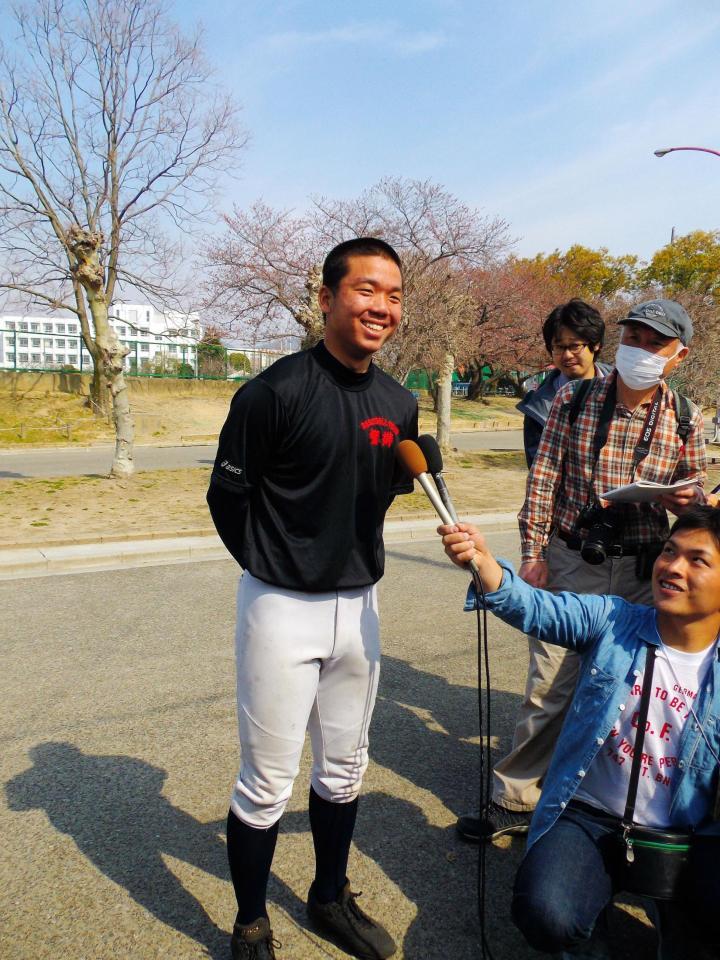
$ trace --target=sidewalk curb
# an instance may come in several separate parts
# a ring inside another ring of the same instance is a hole
[[[157,565],[228,559],[228,553],[217,534],[196,535],[167,536],[163,538],[81,543],[0,549],[0,581]],[[405,542],[417,542],[434,540],[438,519],[392,520],[386,522],[384,540],[387,545]],[[503,528],[513,527],[517,522],[515,513],[488,513],[464,518],[469,522]]]

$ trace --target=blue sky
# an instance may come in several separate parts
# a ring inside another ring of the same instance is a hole
[[[311,193],[350,198],[385,175],[433,179],[469,204],[508,220],[518,253],[529,255],[578,242],[647,257],[669,240],[671,226],[679,233],[720,226],[720,158],[698,153],[679,153],[657,160],[652,151],[659,146],[696,145],[720,148],[720,8],[715,0],[624,0],[489,3],[485,0],[370,0],[361,5],[340,0],[218,0],[201,8],[188,0],[177,0],[170,8],[185,27],[202,16],[208,54],[218,67],[219,79],[240,98],[251,139],[237,183],[229,184],[223,203],[245,205],[260,197],[275,206],[303,209]]]

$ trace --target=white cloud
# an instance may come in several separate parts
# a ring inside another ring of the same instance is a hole
[[[374,23],[351,23],[338,27],[312,31],[290,31],[272,34],[260,42],[276,51],[289,51],[310,49],[323,46],[342,45],[377,44],[400,55],[413,56],[436,49],[446,43],[443,33],[428,31],[406,32],[395,22]]]

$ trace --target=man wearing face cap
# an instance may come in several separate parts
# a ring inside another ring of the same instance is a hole
[[[622,334],[613,372],[608,377],[589,381],[582,403],[572,402],[579,383],[567,383],[556,395],[527,481],[526,498],[519,517],[522,546],[521,577],[535,587],[586,594],[612,594],[636,603],[652,603],[650,570],[669,529],[666,509],[678,515],[691,504],[705,501],[702,485],[707,470],[701,411],[668,387],[666,381],[688,354],[693,332],[691,318],[678,302],[660,299],[638,304],[621,320]],[[462,817],[457,829],[465,839],[490,839],[501,834],[526,832],[577,681],[578,656],[529,636],[530,658],[525,696],[515,730],[511,752],[494,769],[493,802],[478,820]],[[599,494],[639,479],[667,485],[685,478],[698,480],[651,503],[625,503],[618,507],[600,500]],[[599,531],[609,531],[600,550],[593,549]]]

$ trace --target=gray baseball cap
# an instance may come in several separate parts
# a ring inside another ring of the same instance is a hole
[[[627,316],[619,320],[618,325],[633,322],[642,323],[656,330],[663,335],[675,338],[679,338],[684,346],[688,346],[693,336],[693,327],[691,319],[685,309],[677,302],[665,299],[656,299],[639,304],[633,307]]]

